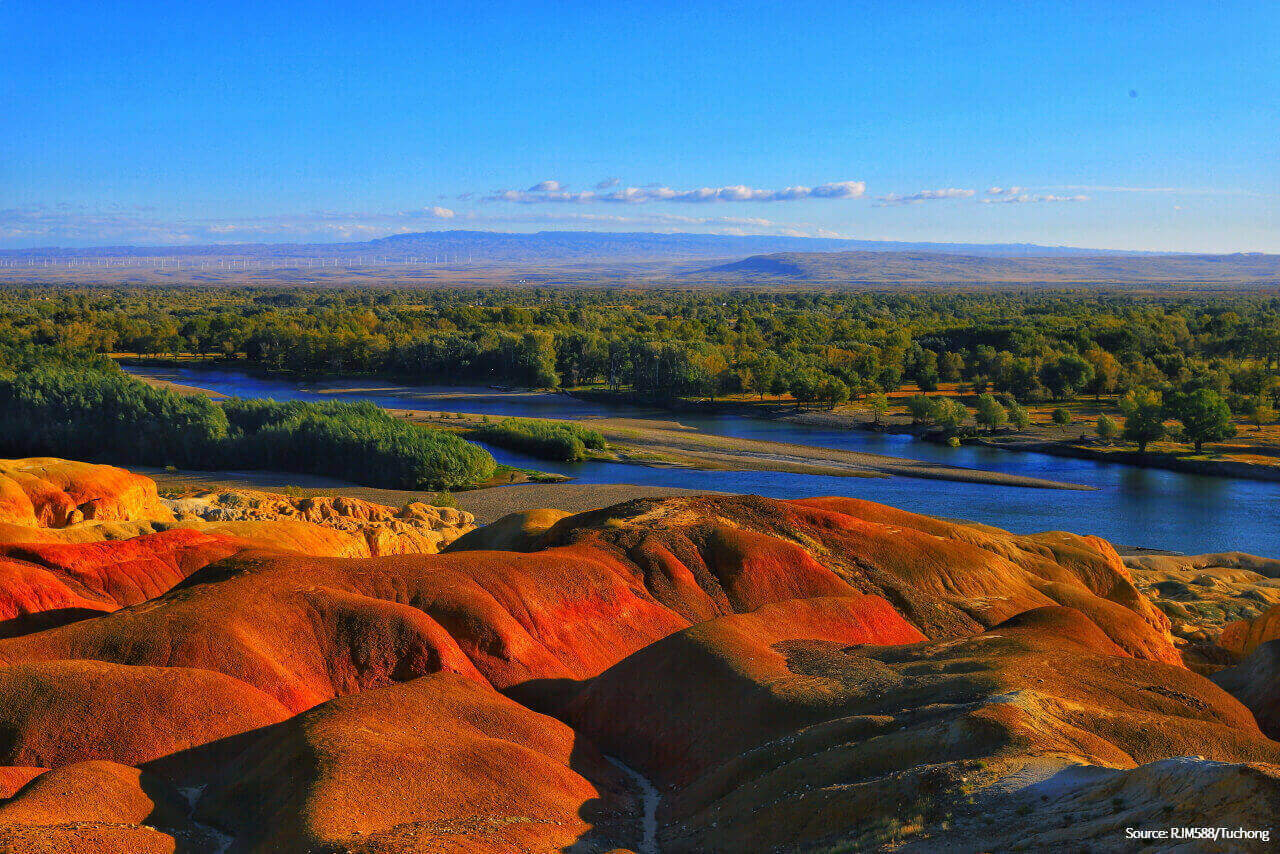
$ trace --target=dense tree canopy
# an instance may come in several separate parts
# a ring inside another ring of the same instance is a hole
[[[1276,403],[1275,367],[1280,361],[1280,298],[1260,296],[1152,298],[1093,294],[680,292],[651,290],[287,290],[211,288],[63,289],[9,288],[0,295],[0,340],[14,348],[34,345],[100,353],[182,354],[227,359],[266,370],[304,374],[383,374],[428,383],[479,383],[534,387],[603,384],[655,398],[710,397],[730,391],[786,393],[800,369],[810,368],[841,381],[853,397],[897,390],[905,380],[927,391],[946,381],[1007,393],[1021,401],[1121,393],[1140,385],[1168,392],[1199,378],[1241,412],[1244,400],[1264,394]]]
[[[999,416],[982,395],[993,392],[1011,425],[1022,430],[1030,419],[1023,404],[1069,400],[1079,395],[1157,396],[1160,405],[1127,412],[1124,434],[1144,447],[1167,433],[1155,416],[1182,421],[1182,432],[1192,443],[1222,439],[1222,412],[1268,422],[1280,404],[1280,298],[1268,295],[1139,296],[1089,292],[814,292],[547,288],[495,289],[43,288],[0,288],[0,364],[25,372],[37,364],[103,368],[108,353],[209,359],[228,366],[298,376],[376,375],[422,384],[476,384],[525,387],[598,386],[663,405],[730,394],[789,395],[799,404],[836,406],[850,399],[872,402],[901,389],[943,393],[980,402],[982,427],[999,428]],[[1199,390],[1211,392],[1223,404],[1178,411],[1178,401],[1205,401]],[[918,421],[938,424],[940,411],[933,405],[914,413]],[[878,419],[884,407],[868,404]]]

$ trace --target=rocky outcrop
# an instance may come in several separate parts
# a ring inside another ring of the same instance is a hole
[[[1280,606],[1275,606],[1256,618],[1227,624],[1223,629],[1218,641],[1221,647],[1240,659],[1239,663],[1215,673],[1212,678],[1246,705],[1254,714],[1264,731],[1274,738],[1280,738]]]
[[[151,479],[115,467],[76,462],[54,458],[0,459],[0,523],[29,527],[61,528],[88,520],[109,521],[145,520],[169,521],[173,518],[158,496],[155,484]]]
[[[235,536],[267,546],[274,544],[305,553],[352,557],[435,553],[474,527],[474,516],[456,509],[412,502],[399,510],[370,502],[341,496],[294,497],[250,490],[202,491],[163,500],[181,527],[194,524],[201,530]],[[315,526],[344,536],[312,530]]]
[[[1125,557],[1124,562],[1132,573],[1136,584],[1170,619],[1172,634],[1190,644],[1217,643],[1225,627],[1230,623],[1252,620],[1269,608],[1280,603],[1280,561],[1237,552],[1189,556],[1152,555]],[[1243,652],[1224,642],[1223,647],[1238,653]]]
[[[503,550],[510,551],[528,551],[538,539],[557,523],[573,514],[553,509],[535,509],[508,514],[485,526],[472,530],[452,542],[447,549],[451,551]]]
[[[1252,619],[1232,622],[1222,628],[1218,642],[1225,649],[1240,656],[1248,656],[1265,644],[1280,639],[1280,605],[1272,607],[1265,612]]]
[[[1184,766],[1187,781],[1208,776],[1225,761],[1236,775],[1249,763],[1264,763],[1257,778],[1240,780],[1224,821],[1253,827],[1280,791],[1280,745],[1263,737],[1246,709],[1205,679],[1179,667],[1129,658],[1077,610],[1048,607],[1032,610],[971,638],[900,645],[849,644],[806,626],[792,632],[789,613],[762,609],[749,632],[720,618],[678,633],[628,658],[583,686],[562,714],[579,732],[655,781],[664,795],[659,814],[663,851],[870,850],[912,842],[919,851],[1032,849],[1083,850],[1095,843],[1099,808],[1120,828],[1137,813],[1156,819],[1167,801],[1159,791],[1147,791],[1140,807],[1135,792],[1156,786],[1148,764],[1191,753],[1214,758]],[[1047,805],[1039,798],[1080,768],[1104,771],[1109,780],[1131,773],[1132,796]],[[1199,804],[1183,801],[1182,815],[1195,815]]]
[[[233,834],[240,850],[275,851],[357,850],[364,851],[450,851],[501,854],[516,851],[602,851],[637,841],[640,809],[620,772],[562,722],[530,710],[470,678],[441,671],[422,678],[329,701],[264,733],[221,773],[199,805],[199,816]]]
[[[0,638],[69,622],[145,602],[164,593],[202,567],[243,549],[247,545],[234,539],[183,530],[173,530],[120,540],[70,544],[0,544]]]
[[[198,492],[172,500],[159,498],[154,481],[115,467],[46,458],[0,461],[0,638],[72,622],[158,597],[205,565],[250,547],[320,556],[367,557],[372,555],[433,553],[475,526],[469,513],[414,502],[399,510],[347,497],[298,498],[253,491]]]

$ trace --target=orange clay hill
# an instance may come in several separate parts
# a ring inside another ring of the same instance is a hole
[[[12,542],[0,548],[7,631],[0,640],[0,852],[553,852],[934,851],[1123,849],[1125,827],[1187,825],[1270,828],[1280,801],[1280,746],[1258,727],[1247,688],[1275,671],[1261,667],[1222,687],[1185,666],[1164,612],[1142,593],[1109,543],[1064,533],[1018,536],[981,526],[951,523],[853,499],[773,500],[746,495],[645,499],[573,516],[527,512],[456,540],[444,553],[360,557],[306,554],[304,541],[258,528],[252,538],[178,528],[119,539]],[[70,511],[41,515],[26,486],[12,489],[15,532],[84,526]],[[76,509],[88,493],[56,481]]]

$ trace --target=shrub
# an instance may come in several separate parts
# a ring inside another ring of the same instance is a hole
[[[957,430],[969,416],[968,410],[959,402],[947,397],[935,398],[934,411],[933,417],[937,424],[951,431]]]
[[[910,397],[906,402],[906,408],[912,419],[913,423],[922,423],[927,424],[932,422],[936,414],[937,408],[933,398],[923,394]]]
[[[508,418],[498,423],[481,427],[471,432],[473,438],[501,447],[529,454],[540,458],[572,462],[587,459],[589,450],[607,451],[607,444],[602,434],[597,431],[572,423],[519,418]]]
[[[1106,415],[1102,415],[1097,419],[1096,432],[1099,437],[1105,441],[1109,442],[1113,441],[1120,436],[1120,428],[1117,422],[1113,419]]]
[[[1010,423],[1018,430],[1027,430],[1031,425],[1031,419],[1029,414],[1026,409],[1015,401],[1011,401],[1007,406],[1008,415]]]

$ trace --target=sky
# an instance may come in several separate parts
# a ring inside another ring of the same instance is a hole
[[[2,0],[0,21],[0,248],[229,242],[330,242],[436,229],[666,231],[827,236],[882,240],[1040,244],[1171,251],[1280,251],[1280,4],[1269,2],[1035,2],[666,2],[254,2],[156,3]]]

